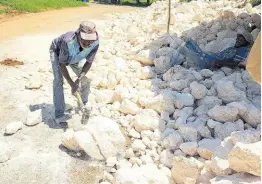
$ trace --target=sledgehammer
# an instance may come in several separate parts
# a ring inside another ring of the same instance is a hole
[[[84,104],[83,104],[79,91],[76,91],[73,95],[76,97],[78,106],[80,109],[82,113],[82,115],[81,124],[82,124],[86,125],[89,118],[90,112]]]

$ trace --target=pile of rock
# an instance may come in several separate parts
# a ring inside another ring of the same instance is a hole
[[[260,21],[257,21],[256,9],[247,5],[240,9],[230,6],[234,1],[221,1],[208,2],[202,1],[193,1],[189,3],[180,3],[172,0],[172,18],[170,31],[173,35],[165,35],[167,2],[161,1],[154,3],[148,8],[125,14],[112,14],[105,30],[100,32],[101,37],[100,50],[88,76],[92,81],[88,104],[92,107],[90,120],[83,130],[69,130],[63,135],[62,144],[69,149],[76,151],[84,150],[91,157],[101,160],[106,160],[104,176],[104,181],[119,184],[147,184],[151,183],[162,184],[172,183],[183,184],[253,183],[260,183],[261,111],[260,103],[261,95],[260,86],[252,80],[247,71],[238,68],[232,69],[225,67],[212,71],[208,69],[198,70],[192,61],[178,53],[177,49],[189,38],[196,40],[203,50],[217,52],[234,44],[237,33],[248,31],[248,23],[256,24],[257,28],[252,33],[254,40],[260,30]]]
[[[260,101],[261,95],[260,86],[252,80],[247,71],[238,68],[232,69],[225,67],[212,71],[208,69],[198,70],[195,66],[193,61],[189,61],[186,57],[178,53],[177,49],[189,38],[196,40],[203,50],[217,52],[234,44],[237,33],[248,31],[248,22],[257,25],[257,29],[252,32],[255,40],[261,24],[257,20],[256,9],[245,6],[241,9],[231,7],[232,1],[228,4],[222,1],[209,2],[201,1],[194,1],[187,3],[172,2],[172,12],[171,31],[172,35],[165,35],[167,2],[161,1],[153,4],[148,8],[127,14],[117,14],[109,15],[112,21],[108,22],[107,28],[100,34],[102,38],[100,51],[88,77],[92,79],[89,103],[92,108],[91,117],[103,116],[111,119],[118,123],[120,127],[126,129],[123,133],[127,135],[127,148],[124,152],[122,147],[106,156],[102,149],[112,145],[107,136],[103,138],[103,131],[109,132],[110,127],[102,129],[95,129],[98,133],[88,131],[90,142],[92,138],[96,141],[101,154],[106,161],[104,180],[115,184],[138,183],[171,183],[186,184],[190,183],[214,184],[223,183],[260,182],[260,132],[261,116]],[[98,152],[90,153],[91,149],[86,150],[81,144],[81,140],[76,138],[79,131],[71,135],[77,145],[91,155],[99,155]],[[125,143],[118,131],[110,130],[111,134],[120,137],[114,143],[118,145]]]

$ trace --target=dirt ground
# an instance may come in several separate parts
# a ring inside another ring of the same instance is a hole
[[[8,184],[6,183],[19,184],[23,183],[30,184],[96,184],[102,178],[103,170],[103,163],[93,160],[83,153],[79,156],[61,146],[61,137],[64,129],[55,124],[53,115],[52,94],[52,84],[53,76],[49,59],[49,48],[51,41],[62,33],[72,30],[75,30],[82,20],[91,20],[96,23],[98,32],[104,28],[106,20],[104,16],[105,13],[125,13],[135,10],[135,8],[122,6],[116,6],[92,4],[89,7],[66,9],[35,14],[24,14],[17,17],[13,17],[5,21],[0,23],[0,62],[9,59],[0,65],[0,142],[6,142],[12,149],[12,156],[10,160],[4,163],[0,164],[0,184]],[[4,129],[7,124],[16,121],[26,121],[27,113],[29,110],[33,111],[38,109],[42,109],[43,123],[33,127],[29,127],[25,126],[15,134],[10,136],[4,136]],[[42,87],[37,90],[29,90],[24,87],[36,76],[42,78]],[[76,101],[72,96],[68,85],[65,85],[65,94],[66,102],[76,106]],[[22,65],[10,66],[10,59],[24,63]]]

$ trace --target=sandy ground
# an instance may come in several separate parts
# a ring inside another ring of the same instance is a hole
[[[128,7],[90,4],[90,7],[67,9],[36,14],[28,14],[0,23],[0,51],[0,61],[9,58],[15,58],[20,61],[24,61],[24,65],[13,67],[0,65],[0,141],[6,142],[13,150],[11,160],[0,165],[0,184],[19,184],[23,183],[30,184],[36,183],[41,184],[97,184],[102,177],[103,171],[103,163],[91,159],[82,152],[80,157],[61,146],[61,137],[64,129],[55,124],[53,118],[52,91],[52,84],[53,76],[49,59],[49,47],[51,42],[54,38],[67,31],[75,30],[82,20],[93,20],[97,25],[98,31],[103,29],[105,25],[104,13],[120,13],[133,11],[135,8]],[[42,109],[43,123],[33,127],[24,126],[22,130],[11,136],[4,136],[4,128],[8,123],[16,121],[25,121],[27,116],[27,110]],[[35,75],[43,77],[42,87],[38,90],[29,90],[24,87]],[[65,90],[66,102],[76,106],[75,99],[71,96],[68,84]]]

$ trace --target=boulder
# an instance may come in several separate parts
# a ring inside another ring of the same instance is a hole
[[[179,147],[182,142],[183,144],[183,140],[179,133],[176,131],[172,131],[172,133],[170,133],[163,141],[163,145],[164,143],[165,148],[174,150],[178,147]]]
[[[33,111],[34,112],[29,111],[27,117],[27,119],[25,123],[27,126],[33,126],[38,124],[42,122],[42,111],[40,108],[39,110]]]
[[[256,176],[251,175],[246,173],[238,173],[228,176],[218,176],[210,180],[211,184],[260,184],[261,182],[261,178]]]
[[[244,124],[242,120],[237,120],[239,121],[233,122],[235,123],[227,122],[223,124],[220,123],[215,126],[214,133],[215,138],[218,138],[222,140],[227,137],[231,135],[232,132],[237,131],[244,130]]]
[[[222,100],[218,98],[215,96],[208,96],[204,97],[204,98],[197,101],[197,106],[201,106],[203,105],[209,108],[210,109],[214,107],[216,105],[222,105]]]
[[[237,144],[235,143],[239,142],[247,144],[253,143],[257,142],[261,140],[261,132],[256,130],[241,130],[243,131],[239,131],[233,132],[231,134],[231,138],[234,144]]]
[[[235,121],[237,118],[238,113],[239,113],[238,109],[225,106],[220,106],[216,105],[216,106],[209,110],[208,112],[208,116],[213,119],[217,121],[225,122],[230,121]]]
[[[136,57],[136,60],[145,65],[153,65],[154,56],[153,53],[151,53],[149,49],[147,50],[143,50],[138,53]]]
[[[195,99],[201,99],[205,97],[207,93],[208,90],[207,89],[203,84],[200,84],[194,81],[194,82],[191,83],[190,86],[191,93]]]
[[[199,161],[192,157],[188,158],[181,156],[179,156],[174,158],[173,166],[172,170],[172,174],[174,181],[178,184],[196,184],[197,179],[200,175],[201,169],[203,168],[203,164]]]
[[[146,147],[142,141],[143,140],[136,139],[135,140],[132,144],[131,146],[134,151],[143,151],[147,148]]]
[[[148,165],[143,165],[140,167],[127,168],[127,167],[118,169],[115,174],[115,178],[116,184],[150,184],[155,183],[155,184],[159,183],[164,184],[169,184],[169,182],[168,177],[153,164],[146,164]]]
[[[230,164],[230,168],[238,172],[244,172],[252,174],[256,176],[261,176],[261,158],[260,160],[261,154],[261,140],[260,142],[252,143],[253,144],[236,143],[229,155],[228,158]]]
[[[19,130],[22,129],[23,125],[23,123],[21,122],[11,122],[13,123],[9,123],[5,128],[5,134],[10,135],[15,133]]]
[[[170,87],[175,90],[180,91],[187,87],[188,85],[188,81],[183,79],[181,80],[179,80],[170,82]]]
[[[76,141],[80,148],[86,152],[90,157],[100,160],[103,160],[104,158],[101,154],[99,148],[96,143],[92,136],[89,132],[82,131],[78,131],[74,133],[74,137]]]
[[[82,150],[82,149],[78,143],[75,137],[75,133],[72,129],[68,129],[64,134],[63,132],[62,139],[62,145],[67,148],[74,151],[78,151]]]
[[[179,147],[184,153],[191,156],[195,156],[197,153],[198,143],[196,142],[185,142],[187,143],[182,143]]]
[[[126,141],[119,128],[119,127],[115,121],[101,116],[94,116],[89,119],[88,123],[85,127],[86,130],[92,135],[98,146],[102,155],[106,158],[116,156],[116,155],[124,150]]]
[[[101,90],[96,90],[95,93],[95,98],[96,102],[100,103],[105,104],[113,103],[115,100],[114,101],[115,94],[113,90],[105,89],[99,89]]]
[[[211,160],[211,158],[213,154],[214,150],[215,152],[216,147],[220,145],[221,141],[220,139],[205,139],[201,140],[198,144],[197,152],[200,156],[201,157],[208,160]]]
[[[194,98],[191,94],[187,93],[181,93],[173,92],[174,98],[175,98],[174,101],[175,106],[180,109],[186,106],[187,107],[193,106],[194,104]]]
[[[151,109],[146,109],[144,110],[143,110],[136,115],[134,121],[134,125],[135,129],[139,132],[146,130],[154,130],[158,128],[159,126],[160,117],[159,116],[157,112]]]
[[[168,90],[164,90],[163,93],[160,94],[156,96],[151,100],[146,103],[145,106],[146,108],[155,110],[160,113],[163,111],[166,111],[170,113],[170,114],[174,112],[175,111],[174,102],[176,98],[175,97],[172,92],[173,91]]]
[[[172,152],[168,150],[163,150],[160,155],[160,162],[164,165],[169,168],[172,168],[173,164],[173,160],[174,156]]]
[[[216,88],[218,93],[218,97],[223,100],[224,103],[228,103],[236,101],[240,101],[246,98],[246,97],[245,93],[235,88],[232,81],[228,81],[222,80],[216,83]]]
[[[133,102],[127,99],[126,99],[124,100],[123,100],[120,107],[120,111],[125,114],[129,114],[134,115],[139,111],[139,107]]]
[[[229,137],[222,141],[220,145],[216,147],[211,159],[211,162],[210,167],[214,173],[218,176],[230,175],[233,171],[232,170],[229,166],[228,155],[231,151],[234,146],[234,145],[230,137]]]
[[[212,70],[206,69],[202,69],[200,72],[201,75],[206,78],[210,77],[215,74],[213,73],[215,72],[210,71]]]

